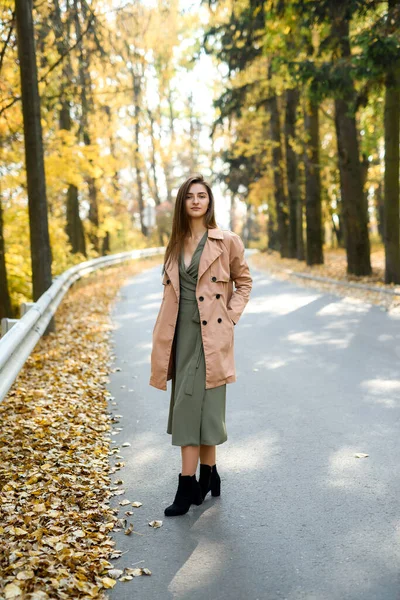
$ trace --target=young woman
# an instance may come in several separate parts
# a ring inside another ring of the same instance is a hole
[[[249,299],[252,286],[252,279],[244,255],[244,245],[240,237],[232,231],[218,229],[214,214],[214,197],[210,186],[200,174],[188,178],[179,188],[174,210],[171,236],[165,252],[163,272],[163,298],[153,332],[150,385],[163,390],[167,390],[167,381],[172,379],[172,383],[167,432],[172,435],[172,444],[181,447],[182,466],[174,502],[164,510],[167,517],[185,514],[192,503],[199,505],[210,490],[213,496],[220,496],[220,479],[216,466],[216,446],[227,440],[225,420],[226,384],[236,381],[234,358],[234,329]],[[200,457],[200,474],[197,482],[196,471]]]

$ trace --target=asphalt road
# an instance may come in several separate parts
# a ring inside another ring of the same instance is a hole
[[[151,334],[162,296],[160,266],[134,277],[122,288],[113,312],[115,366],[122,369],[112,374],[109,389],[118,405],[110,405],[113,414],[120,414],[121,433],[112,437],[118,446],[127,441],[132,445],[120,449],[126,464],[112,479],[123,478],[126,494],[112,498],[113,507],[123,498],[144,503],[140,508],[121,507],[120,515],[131,508],[135,534],[113,533],[117,548],[125,552],[120,559],[112,561],[116,568],[147,566],[153,573],[125,583],[118,582],[108,595],[111,600],[285,600],[400,600],[400,444],[399,440],[400,372],[400,318],[355,299],[329,295],[272,278],[251,267],[254,284],[251,299],[235,329],[236,382],[227,386],[227,422],[228,441],[217,448],[217,462],[222,481],[220,498],[207,497],[205,502],[181,517],[169,518],[162,513],[175,495],[180,467],[180,448],[172,446],[166,431],[171,382],[166,393],[149,386]],[[147,524],[154,519],[163,520],[163,526],[155,530]],[[357,452],[368,453],[367,458],[355,458]]]

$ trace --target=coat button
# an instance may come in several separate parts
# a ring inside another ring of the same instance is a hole
[[[216,294],[216,298],[219,299],[220,298],[220,294]]]
[[[170,280],[169,279],[165,282],[168,284],[170,284]]]
[[[203,295],[202,297],[201,295],[199,298],[200,301],[203,301],[204,299]]]
[[[222,321],[222,319],[220,318],[218,318],[218,322],[221,323]]]
[[[216,277],[214,276],[211,278],[214,283],[216,281]]]
[[[202,322],[203,325],[206,325],[207,323],[206,319],[205,321],[204,319]]]

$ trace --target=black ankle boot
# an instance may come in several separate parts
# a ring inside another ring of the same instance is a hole
[[[173,504],[167,507],[163,513],[167,516],[176,516],[185,514],[189,509],[191,504],[201,505],[202,501],[201,489],[199,483],[196,479],[196,475],[187,475],[183,476],[180,472],[178,487]]]
[[[216,465],[212,466],[200,463],[200,473],[199,482],[201,489],[203,501],[209,491],[211,491],[212,496],[220,496],[220,477],[217,471]]]

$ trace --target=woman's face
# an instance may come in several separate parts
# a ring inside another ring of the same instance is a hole
[[[190,218],[197,219],[202,219],[206,212],[210,201],[208,193],[206,188],[203,184],[199,183],[193,183],[190,187],[187,193],[185,201],[187,214]]]

